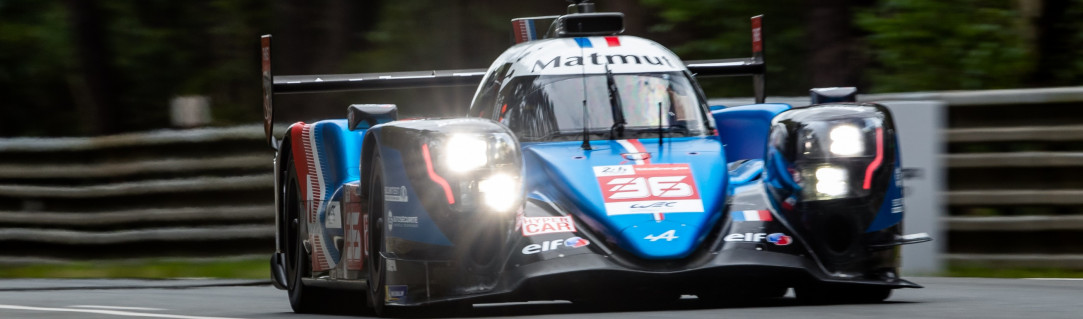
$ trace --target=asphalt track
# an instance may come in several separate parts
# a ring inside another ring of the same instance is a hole
[[[793,299],[792,292],[783,298],[736,306],[707,305],[689,296],[671,305],[645,308],[586,308],[564,302],[542,302],[477,305],[460,313],[436,313],[440,316],[505,318],[839,318],[1083,318],[1083,280],[1053,279],[924,278],[910,278],[927,288],[898,290],[885,304],[804,306]],[[352,318],[369,316],[363,312],[334,315],[298,315],[291,312],[284,291],[277,290],[261,281],[200,280],[21,280],[0,280],[0,318],[165,318],[188,319],[233,318]]]

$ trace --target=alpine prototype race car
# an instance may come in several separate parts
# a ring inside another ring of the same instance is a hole
[[[566,15],[512,19],[516,42],[487,69],[389,73],[276,76],[271,74],[270,35],[262,37],[265,130],[275,156],[276,249],[270,261],[274,286],[287,290],[294,311],[311,313],[323,307],[369,306],[380,316],[391,308],[535,300],[647,302],[673,300],[687,294],[718,301],[779,297],[793,287],[799,299],[834,302],[874,302],[886,299],[893,289],[921,287],[898,276],[900,245],[930,240],[926,234],[902,235],[903,206],[899,149],[891,113],[879,104],[855,103],[853,88],[816,89],[810,106],[765,103],[761,16],[751,18],[753,57],[685,62],[652,40],[623,35],[623,14],[594,12],[592,2],[575,1]],[[347,106],[346,118],[291,124],[279,140],[273,133],[273,94],[419,87],[477,85],[467,118],[397,120],[396,105],[356,104]],[[705,76],[753,76],[757,104],[731,107],[709,106],[696,79]],[[358,296],[351,304],[322,304],[334,294]]]

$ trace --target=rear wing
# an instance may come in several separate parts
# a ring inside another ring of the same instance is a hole
[[[274,94],[313,93],[343,91],[400,89],[424,87],[475,86],[480,83],[487,70],[483,68],[471,69],[376,73],[304,75],[275,76],[272,71],[271,54],[271,35],[262,35],[261,46],[264,124],[266,139],[272,148],[277,149],[278,143],[273,134],[274,111],[273,98]],[[762,41],[762,15],[751,17],[752,25],[752,40],[753,56],[749,58],[686,61],[687,68],[697,77],[730,76],[753,76],[756,103],[763,103],[765,98],[765,66]],[[514,19],[513,24],[521,32],[522,19]]]

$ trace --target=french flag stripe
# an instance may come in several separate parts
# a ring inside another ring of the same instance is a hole
[[[579,38],[574,38],[576,42],[580,48],[593,48],[591,41],[587,38],[583,37],[577,37]]]
[[[618,37],[614,36],[609,36],[611,37],[605,37],[606,42],[609,47],[619,47],[620,45],[620,41]]]
[[[773,219],[771,216],[769,211],[765,210],[747,210],[743,211],[738,211],[733,214],[733,221],[772,221]]]

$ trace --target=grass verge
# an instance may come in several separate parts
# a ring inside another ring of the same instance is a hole
[[[269,279],[269,264],[266,258],[258,257],[247,257],[245,258],[201,259],[148,259],[117,261],[96,261],[50,264],[22,265],[0,265],[0,278],[132,278],[155,279],[194,277],[250,279]]]

